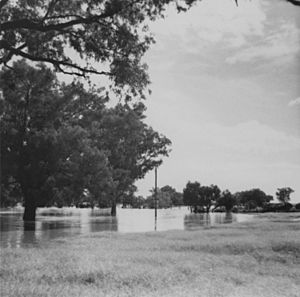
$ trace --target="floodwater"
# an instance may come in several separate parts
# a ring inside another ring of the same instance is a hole
[[[126,209],[118,208],[116,217],[109,216],[109,210],[65,208],[48,208],[38,209],[37,213],[36,222],[24,223],[22,219],[23,209],[0,209],[0,220],[1,240],[0,247],[16,247],[33,246],[57,238],[68,237],[83,234],[87,235],[95,232],[108,231],[124,233],[174,230],[193,230],[218,224],[247,221],[252,219],[253,216],[245,214],[231,214],[221,213],[199,214],[191,214],[187,207],[164,209],[159,209],[157,213],[157,220],[155,221],[153,209]]]

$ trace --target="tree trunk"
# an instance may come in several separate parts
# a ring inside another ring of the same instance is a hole
[[[115,199],[112,203],[111,212],[111,216],[116,216],[117,211],[116,210],[116,203]]]
[[[35,221],[36,217],[36,208],[37,210],[34,194],[29,191],[23,196],[25,196],[25,200],[24,207],[25,207],[23,217],[23,221]]]
[[[26,221],[35,221],[36,217],[36,206],[31,204],[26,204],[25,202],[25,208],[23,216],[23,220]]]

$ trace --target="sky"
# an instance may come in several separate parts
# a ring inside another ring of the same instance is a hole
[[[198,181],[203,185],[217,184],[222,190],[228,189],[233,192],[255,188],[259,188],[275,197],[276,188],[289,186],[296,191],[291,196],[291,202],[300,202],[300,9],[287,3],[283,0],[240,0],[237,8],[233,0],[203,0],[186,12],[177,14],[173,8],[168,9],[166,18],[149,24],[157,42],[147,53],[144,60],[149,66],[152,95],[146,100],[148,124],[172,140],[172,152],[158,169],[158,188],[168,184],[181,192],[188,181]],[[137,182],[138,194],[148,197],[150,189],[154,187],[154,170],[142,180]]]

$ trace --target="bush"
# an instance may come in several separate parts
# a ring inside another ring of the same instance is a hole
[[[281,203],[277,204],[272,203],[264,205],[263,210],[263,212],[286,212],[290,211],[293,206],[291,203]]]

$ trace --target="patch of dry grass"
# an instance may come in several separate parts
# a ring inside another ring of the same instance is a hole
[[[99,233],[94,235],[50,242],[50,244],[35,248],[1,249],[1,296],[104,296],[230,296],[299,297],[300,287],[300,223],[295,220],[292,214],[260,215],[256,220],[241,224],[222,225],[217,227],[195,231],[174,231],[138,234]]]

